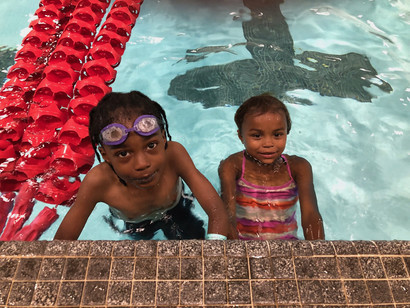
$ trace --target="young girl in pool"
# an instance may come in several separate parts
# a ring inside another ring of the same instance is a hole
[[[55,239],[77,239],[95,206],[99,201],[108,204],[112,215],[125,221],[126,231],[141,239],[150,239],[160,228],[168,239],[202,239],[206,236],[202,221],[195,217],[191,210],[192,199],[184,194],[183,181],[187,184],[209,217],[207,239],[226,239],[228,224],[228,218],[223,202],[209,181],[197,170],[185,148],[179,143],[171,141],[166,116],[162,107],[140,92],[135,91],[128,93],[108,93],[90,113],[89,135],[100,162],[99,151],[104,161],[90,170],[83,180],[75,202],[67,213],[55,235]]]
[[[244,145],[245,150],[231,155],[221,162],[219,169],[222,197],[228,209],[231,224],[229,233],[231,237],[238,237],[245,240],[252,239],[264,240],[277,239],[297,239],[297,222],[295,218],[296,206],[298,199],[300,203],[302,225],[305,239],[309,240],[324,239],[324,233],[322,221],[318,208],[313,183],[312,169],[310,163],[302,157],[283,154],[291,127],[291,120],[286,106],[279,100],[267,94],[263,94],[249,99],[240,106],[235,115],[235,122],[238,128],[238,137]]]

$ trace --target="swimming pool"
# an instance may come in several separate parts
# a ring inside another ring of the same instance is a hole
[[[373,1],[304,1],[286,0],[280,7],[281,14],[274,10],[275,0],[261,10],[250,5],[260,1],[179,1],[174,0],[154,1],[145,0],[120,65],[117,69],[117,78],[112,87],[114,91],[140,90],[161,104],[167,112],[172,138],[186,146],[197,167],[219,189],[217,170],[220,160],[241,149],[233,119],[238,104],[254,92],[272,92],[286,101],[294,124],[289,138],[286,152],[301,155],[312,163],[319,206],[324,222],[327,239],[410,239],[407,218],[410,214],[409,161],[410,149],[408,116],[410,69],[407,53],[410,43],[406,38],[410,21],[410,12],[404,1],[377,2]],[[20,43],[30,16],[38,7],[37,1],[23,0],[17,4],[10,0],[0,3],[1,45],[16,46]],[[95,209],[79,239],[123,239],[127,237],[113,232],[102,218],[109,211],[103,204]],[[59,218],[39,239],[51,240],[67,208],[58,206]],[[29,221],[45,206],[42,202],[37,202]],[[264,32],[265,24],[277,31]],[[206,219],[205,214],[197,207],[197,214]],[[375,70],[379,79],[372,75],[371,68]],[[369,82],[376,84],[363,88]],[[268,54],[263,48],[269,45]]]

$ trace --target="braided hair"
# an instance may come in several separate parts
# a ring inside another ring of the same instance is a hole
[[[112,123],[119,123],[127,121],[132,121],[140,115],[154,115],[159,121],[160,128],[165,131],[166,140],[171,140],[168,128],[168,123],[164,109],[157,103],[139,91],[133,91],[128,93],[113,92],[106,94],[90,112],[89,129],[89,134],[92,145],[96,153],[97,159],[101,162],[100,156],[97,150],[97,147],[102,144],[100,136],[100,131],[106,126]]]

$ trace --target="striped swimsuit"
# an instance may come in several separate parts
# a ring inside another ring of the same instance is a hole
[[[298,200],[298,191],[296,183],[292,177],[289,165],[286,158],[282,155],[286,165],[290,178],[288,182],[279,186],[260,186],[252,184],[244,179],[245,167],[245,156],[243,157],[242,168],[242,174],[236,185],[236,212],[237,228],[240,239],[247,240],[255,239],[260,240],[282,239],[285,240],[297,239],[297,222],[295,217],[296,211],[296,204]]]

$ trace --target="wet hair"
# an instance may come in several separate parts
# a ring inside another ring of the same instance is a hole
[[[285,115],[287,124],[287,134],[289,134],[291,127],[291,119],[287,108],[284,103],[279,100],[268,93],[265,93],[260,95],[251,97],[242,104],[236,111],[234,119],[240,133],[241,133],[242,126],[244,119],[246,115],[259,115],[264,114],[269,112],[276,113],[280,111],[283,111]]]
[[[159,121],[160,128],[165,131],[166,140],[171,140],[168,128],[168,123],[164,109],[157,103],[139,91],[134,91],[127,93],[113,92],[106,94],[90,112],[89,129],[89,134],[92,145],[97,155],[98,160],[101,162],[100,156],[96,148],[103,143],[100,138],[101,129],[112,123],[123,123],[129,121],[133,122],[139,115],[154,115]]]

